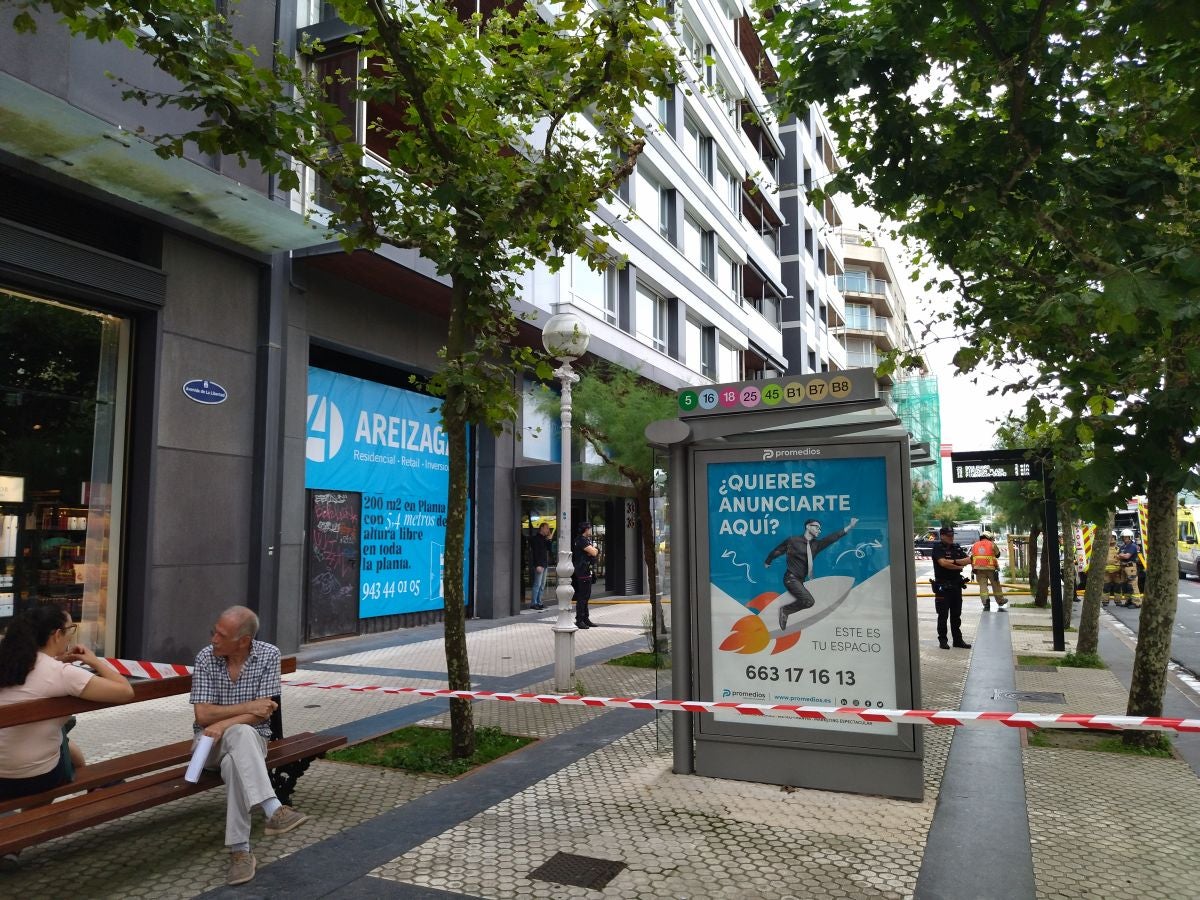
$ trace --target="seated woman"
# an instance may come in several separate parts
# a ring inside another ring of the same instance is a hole
[[[0,705],[36,699],[70,696],[101,702],[123,702],[133,698],[133,688],[122,675],[84,646],[71,643],[77,627],[65,611],[54,605],[41,605],[23,613],[11,622],[0,644]],[[74,766],[83,766],[83,755],[67,740],[68,718],[57,718],[0,729],[0,801],[31,795],[74,780]],[[94,671],[69,664],[80,660]]]

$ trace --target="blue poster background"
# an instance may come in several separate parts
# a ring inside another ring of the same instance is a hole
[[[776,562],[768,576],[764,571],[764,558],[790,535],[803,534],[805,520],[817,519],[825,536],[843,528],[852,517],[859,520],[851,532],[815,557],[811,579],[834,575],[851,576],[857,586],[888,566],[889,558],[885,460],[878,458],[817,460],[716,463],[708,467],[710,573],[713,584],[744,605],[761,592],[766,579],[775,590],[782,591],[783,562]],[[757,584],[749,582],[743,563],[748,564]]]
[[[449,473],[448,450],[440,419],[440,399],[317,368],[308,368],[305,487],[311,489],[358,491],[362,493],[359,618],[438,609],[443,608],[443,577]]]

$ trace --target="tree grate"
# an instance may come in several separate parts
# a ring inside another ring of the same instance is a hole
[[[529,874],[529,878],[538,880],[596,890],[602,889],[627,866],[622,862],[559,852]]]
[[[1036,691],[1013,691],[996,689],[993,693],[993,699],[1004,699],[1022,702],[1049,703],[1062,704],[1066,703],[1065,695],[1060,692]]]

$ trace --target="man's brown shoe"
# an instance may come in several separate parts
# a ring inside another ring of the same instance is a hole
[[[235,851],[230,854],[230,862],[227,880],[228,885],[237,885],[247,883],[255,877],[256,871],[256,859],[253,854],[248,851]]]
[[[308,820],[308,816],[284,804],[266,821],[265,834],[269,836],[283,834],[294,829]]]

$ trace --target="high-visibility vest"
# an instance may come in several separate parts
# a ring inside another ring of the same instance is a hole
[[[997,553],[995,545],[992,541],[981,539],[973,544],[970,552],[973,567],[983,569],[993,569],[997,567]]]

